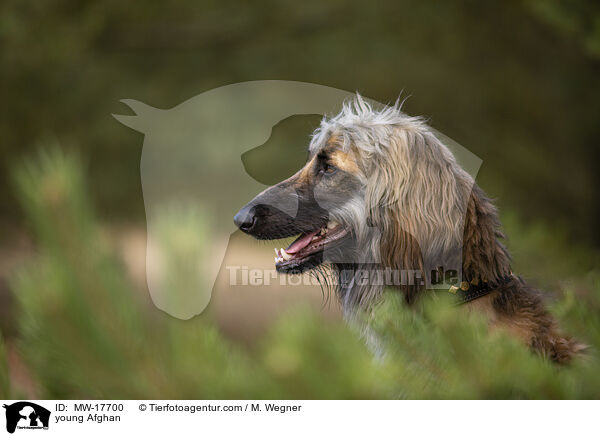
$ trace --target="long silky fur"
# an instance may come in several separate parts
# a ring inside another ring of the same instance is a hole
[[[341,112],[332,118],[324,118],[312,138],[309,151],[314,154],[330,145],[333,139],[344,152],[353,154],[361,171],[357,175],[363,186],[346,205],[329,212],[331,217],[351,229],[357,248],[352,263],[335,265],[330,269],[319,268],[318,272],[328,287],[332,284],[332,272],[348,268],[390,268],[398,270],[419,270],[424,273],[437,265],[454,265],[462,269],[463,280],[486,280],[496,289],[490,294],[466,305],[471,309],[478,309],[487,314],[491,325],[504,327],[526,342],[531,348],[557,362],[567,362],[585,347],[560,332],[555,321],[545,309],[540,294],[527,286],[521,278],[512,275],[509,255],[501,240],[504,236],[501,231],[496,208],[475,183],[472,177],[462,169],[449,149],[440,141],[422,118],[409,116],[402,112],[400,102],[377,111],[359,95],[345,103]],[[346,315],[351,319],[360,310],[368,308],[382,296],[384,286],[379,284],[360,285],[356,283],[346,288],[341,288],[338,282],[336,289]],[[408,304],[413,303],[426,286],[405,284],[398,286]],[[510,281],[500,285],[506,276],[512,277]]]

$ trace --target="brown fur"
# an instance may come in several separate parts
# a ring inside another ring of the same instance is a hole
[[[383,239],[381,243],[382,259],[381,259],[383,266],[393,270],[408,271],[421,271],[422,276],[424,276],[424,266],[420,248],[414,237],[399,225],[398,220],[392,215],[393,222],[397,223],[396,228],[392,235]],[[414,284],[407,284],[400,286],[407,304],[412,304],[424,287],[416,283]],[[377,226],[381,223],[373,223]]]
[[[587,347],[560,332],[555,320],[544,307],[542,293],[528,286],[520,277],[512,275],[509,253],[500,240],[506,238],[501,231],[496,208],[479,187],[474,183],[467,206],[463,232],[463,255],[462,259],[463,279],[469,281],[480,280],[488,282],[497,288],[489,294],[466,304],[469,309],[481,311],[487,316],[492,327],[505,329],[542,355],[558,363],[565,363]],[[369,218],[372,226],[385,228],[384,223],[377,220],[389,220],[394,230],[381,241],[382,266],[398,270],[420,270],[424,276],[424,262],[419,245],[411,233],[414,229],[403,228],[397,215],[399,208],[391,207],[380,213],[372,213]],[[356,153],[351,149],[345,152],[338,148],[336,140],[333,136],[324,150],[335,165],[347,172],[359,175]],[[425,287],[418,284],[404,284],[399,286],[408,304],[413,304]],[[368,305],[373,296],[367,293],[360,296],[359,305]],[[510,280],[503,284],[503,279],[510,275]],[[307,168],[311,166],[313,162],[308,162]]]
[[[501,242],[505,237],[501,230],[496,208],[479,187],[474,183],[467,206],[463,234],[463,255],[462,259],[463,279],[468,281],[479,280],[487,281],[493,286],[498,286],[493,292],[466,305],[471,310],[481,311],[487,316],[492,327],[505,329],[542,355],[558,363],[565,363],[587,347],[560,332],[555,320],[544,307],[542,293],[528,286],[520,277],[512,275],[509,253]],[[402,227],[397,216],[398,208],[386,208],[386,212],[370,214],[371,225],[378,227],[387,227],[380,220],[390,220],[394,230],[381,241],[382,266],[397,270],[420,270],[424,276],[424,263],[419,245],[411,234],[411,230]],[[345,152],[338,147],[335,136],[331,137],[324,151],[335,165],[348,173],[360,174],[356,153],[351,149]],[[408,304],[414,303],[424,286],[417,284],[405,284],[399,286]],[[311,159],[300,174],[298,183],[310,183],[309,169],[314,164]],[[358,302],[361,306],[368,305],[373,295],[363,294]],[[499,285],[506,276],[511,276],[509,282]]]
[[[487,315],[492,326],[504,328],[526,343],[534,350],[558,363],[566,363],[586,347],[560,331],[555,320],[545,309],[541,293],[527,285],[521,278],[511,274],[510,267],[510,259],[507,251],[500,241],[504,236],[501,232],[496,209],[480,188],[475,185],[468,205],[464,231],[463,248],[463,273],[466,280],[480,279],[496,283],[504,276],[510,275],[510,280],[496,288],[491,294],[469,303],[474,309],[482,311]]]
[[[463,241],[463,281],[485,280],[497,288],[490,293],[466,304],[467,310],[478,310],[487,316],[492,327],[504,329],[525,343],[537,352],[557,363],[566,363],[587,347],[561,332],[554,318],[545,309],[541,292],[530,287],[519,277],[512,274],[509,253],[501,242],[505,236],[501,231],[496,208],[475,183],[466,210]],[[373,214],[370,218],[383,217],[396,223],[395,230],[382,241],[381,245],[383,266],[399,270],[421,270],[424,276],[423,260],[418,243],[407,230],[401,227],[395,215],[397,209],[391,208],[384,214]],[[425,287],[416,285],[402,285],[398,287],[403,293],[408,304],[412,304]],[[508,276],[511,280],[502,284],[502,279]],[[383,223],[374,222],[375,227]]]
[[[356,270],[382,266],[397,271],[420,271],[423,279],[431,268],[462,269],[462,280],[474,283],[487,282],[491,292],[464,305],[465,309],[481,311],[487,316],[492,327],[505,329],[542,355],[558,363],[566,363],[586,347],[563,334],[544,306],[541,293],[530,287],[519,277],[512,274],[509,253],[501,242],[503,238],[496,208],[474,181],[458,164],[450,150],[431,132],[422,119],[403,115],[398,104],[376,112],[358,95],[355,101],[344,105],[342,112],[331,120],[324,119],[314,135],[309,148],[310,156],[306,165],[292,177],[261,193],[239,211],[234,220],[243,231],[259,239],[278,239],[309,232],[323,227],[331,218],[351,228],[356,245],[352,251],[357,257],[332,263],[334,268]],[[345,312],[367,307],[381,296],[384,285],[353,283],[349,288],[339,287],[339,293]],[[277,271],[285,273],[300,273],[319,266],[324,260],[313,253],[298,262],[278,262]],[[398,285],[408,304],[412,304],[426,287],[425,282]],[[297,216],[290,217],[274,206],[291,199],[298,207]]]

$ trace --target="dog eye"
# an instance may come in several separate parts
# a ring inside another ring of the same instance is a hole
[[[329,175],[334,173],[338,170],[337,169],[336,167],[326,163],[323,164],[322,172],[327,175]]]

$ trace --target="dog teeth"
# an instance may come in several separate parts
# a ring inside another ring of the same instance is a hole
[[[315,241],[315,240],[319,239],[318,235],[314,235],[316,236],[313,236],[311,241]]]
[[[330,220],[332,221],[328,221],[327,225],[327,229],[332,229],[338,226],[340,224],[336,221]]]
[[[274,248],[275,255],[274,260],[276,264],[279,263],[283,262],[285,260],[289,260],[292,256],[285,251],[285,249],[281,248],[280,249]]]

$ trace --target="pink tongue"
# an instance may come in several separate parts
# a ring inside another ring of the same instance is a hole
[[[308,233],[302,235],[289,246],[285,251],[289,254],[294,254],[309,245],[312,239],[320,230],[318,230]]]

